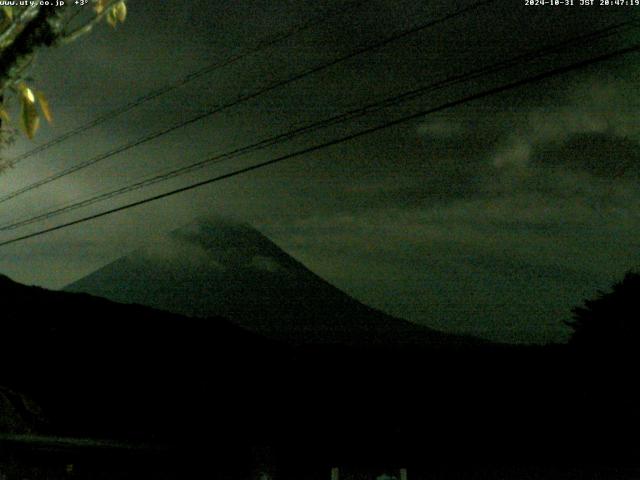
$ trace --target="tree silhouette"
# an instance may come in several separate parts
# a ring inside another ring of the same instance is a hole
[[[624,430],[629,433],[640,426],[640,392],[637,381],[640,353],[640,272],[628,272],[621,281],[614,284],[609,292],[599,292],[598,296],[573,309],[573,321],[565,322],[574,329],[568,344],[574,354],[569,364],[575,384],[582,395],[573,407],[583,419],[585,426],[603,436],[618,435]]]
[[[601,291],[597,298],[585,301],[583,306],[573,308],[573,321],[565,322],[574,329],[569,343],[582,349],[604,351],[616,355],[637,353],[640,342],[640,320],[639,316],[640,306],[640,272],[628,272],[623,280],[614,284],[611,291],[607,293]]]

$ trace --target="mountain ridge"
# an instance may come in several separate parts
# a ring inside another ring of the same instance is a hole
[[[179,450],[184,446],[191,462],[195,445],[201,458],[208,461],[214,451],[223,457],[256,445],[278,445],[292,458],[325,462],[337,458],[423,458],[426,451],[435,459],[440,452],[457,462],[462,452],[473,455],[531,454],[533,458],[567,454],[567,444],[575,455],[585,456],[585,446],[619,453],[622,442],[612,442],[612,428],[631,418],[615,396],[603,405],[602,401],[609,398],[607,383],[594,386],[602,393],[573,404],[593,371],[584,368],[583,359],[567,346],[526,347],[490,344],[468,349],[353,348],[341,346],[291,346],[261,337],[220,318],[190,318],[138,305],[124,305],[91,295],[52,291],[18,284],[0,276],[0,300],[4,306],[0,324],[0,383],[6,428],[24,428],[25,399],[32,399],[43,413],[47,424],[32,430],[40,434],[165,443]],[[573,377],[567,371],[583,372]]]
[[[287,347],[247,331],[220,317],[190,318],[139,305],[125,305],[83,293],[60,292],[20,284],[5,276],[0,276],[0,299],[4,305],[0,325],[0,362],[4,367],[0,373],[0,392],[15,391],[33,398],[42,406],[50,425],[42,424],[38,428],[58,434],[135,438],[139,432],[145,436],[183,430],[192,426],[197,419],[209,414],[206,410],[189,412],[186,405],[201,405],[200,397],[222,385],[235,393],[217,400],[221,412],[247,403],[254,384],[259,387],[264,382],[280,383],[275,374],[286,376],[293,352]],[[3,419],[19,426],[23,419],[15,413]]]
[[[390,344],[426,344],[434,346],[473,343],[481,341],[472,337],[443,333],[387,314],[363,304],[324,280],[248,224],[228,219],[208,218],[201,219],[153,240],[143,247],[123,256],[65,287],[64,291],[85,292],[123,303],[136,303],[189,316],[220,315],[251,331],[274,338],[297,343]]]

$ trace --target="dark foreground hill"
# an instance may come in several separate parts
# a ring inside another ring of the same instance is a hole
[[[37,433],[101,438],[166,445],[194,464],[244,465],[242,456],[264,445],[274,448],[278,462],[295,478],[298,469],[335,463],[437,465],[449,462],[592,461],[600,456],[627,455],[638,445],[624,436],[639,425],[618,396],[608,397],[607,383],[590,372],[566,346],[514,347],[487,345],[457,349],[320,346],[291,347],[245,331],[219,317],[203,319],[185,317],[139,306],[118,304],[84,294],[56,292],[20,285],[0,276],[1,321],[0,384],[12,406],[11,413]],[[39,409],[28,406],[20,398],[29,398]]]
[[[399,345],[410,344],[438,346],[463,345],[480,342],[470,337],[445,334],[386,314],[364,305],[325,281],[286,253],[266,237],[249,225],[222,219],[208,219],[199,221],[149,241],[147,245],[103,267],[66,287],[65,291],[84,292],[124,303],[136,303],[190,316],[205,317],[219,314],[248,329],[273,338],[295,343],[335,343],[352,345],[391,344]]]
[[[200,319],[189,318],[140,306],[124,305],[88,295],[49,291],[35,287],[26,287],[0,275],[0,297],[2,306],[0,364],[0,384],[28,394],[41,402],[49,425],[42,424],[38,427],[69,434],[119,436],[154,435],[190,427],[205,419],[211,411],[225,412],[233,406],[236,410],[245,409],[247,422],[258,409],[252,406],[254,392],[266,389],[276,380],[274,373],[289,362],[289,349],[244,330],[219,317]],[[226,422],[236,422],[239,430],[244,422],[221,414],[219,421],[222,428]],[[215,396],[216,405],[203,403],[205,394]]]

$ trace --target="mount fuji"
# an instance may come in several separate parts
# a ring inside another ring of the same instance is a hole
[[[363,304],[319,277],[250,225],[232,220],[215,218],[199,220],[153,240],[143,247],[122,257],[65,287],[66,291],[88,293],[122,303],[133,303],[194,317],[223,316],[246,329],[276,339],[299,344],[400,345],[450,346],[479,342],[473,338],[442,333],[386,314]]]

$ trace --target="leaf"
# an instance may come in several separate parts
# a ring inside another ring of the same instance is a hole
[[[99,15],[100,14],[104,11],[106,0],[96,0],[95,3],[94,7],[94,11]]]
[[[20,92],[21,99],[25,99],[27,101],[31,103],[35,103],[36,99],[34,94],[32,90],[25,83],[21,83],[17,86]]]
[[[117,15],[115,7],[112,7],[109,11],[106,17],[106,20],[109,25],[113,28],[115,28],[118,22]]]
[[[29,139],[33,139],[39,127],[40,120],[36,109],[34,104],[25,101],[22,108],[21,121],[20,125],[23,130]]]
[[[45,96],[43,92],[39,91],[35,93],[44,116],[48,123],[53,123],[53,118],[49,104],[49,103]]]
[[[19,85],[20,91],[20,97],[21,111],[20,126],[23,130],[29,139],[32,139],[39,127],[40,121],[35,102],[35,97],[31,89],[24,84]]]
[[[9,6],[2,6],[2,10],[6,19],[10,21],[14,20],[13,19],[13,7]]]
[[[0,107],[0,121],[4,121],[5,123],[9,123],[10,121],[10,117],[7,111],[6,111],[4,107]]]
[[[122,23],[125,21],[127,14],[127,7],[125,1],[120,1],[120,2],[116,4],[114,8],[116,17],[119,22]]]

